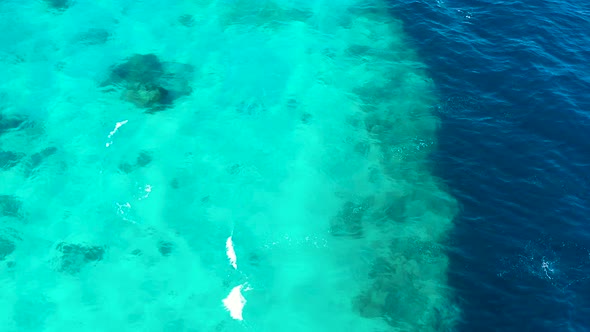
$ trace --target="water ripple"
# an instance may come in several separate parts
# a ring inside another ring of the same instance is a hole
[[[405,21],[406,27],[427,63],[440,92],[440,102],[436,109],[443,122],[440,134],[440,150],[431,156],[441,178],[445,180],[463,207],[449,250],[452,260],[451,281],[463,303],[465,314],[462,331],[555,331],[560,330],[581,331],[590,324],[590,303],[584,295],[590,291],[590,227],[587,220],[590,215],[590,106],[590,4],[586,2],[560,1],[488,1],[404,1],[391,4],[392,10]]]

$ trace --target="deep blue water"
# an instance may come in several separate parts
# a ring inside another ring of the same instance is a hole
[[[448,243],[452,262],[450,279],[464,312],[461,331],[590,331],[590,2],[530,0],[502,1],[423,1],[402,0],[391,4],[395,14],[405,21],[408,32],[428,65],[440,91],[442,103],[437,107],[443,122],[440,137],[440,151],[432,157],[433,166],[461,203],[461,213]]]

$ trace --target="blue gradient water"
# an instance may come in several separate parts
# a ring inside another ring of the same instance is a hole
[[[559,1],[436,1],[202,0],[178,3],[155,1],[42,1],[0,1],[0,252],[0,331],[590,331],[590,4]]]
[[[590,5],[586,1],[403,1],[392,3],[395,12],[403,18],[408,32],[418,46],[443,97],[438,109],[444,123],[439,134],[440,148],[431,161],[461,203],[462,209],[451,237],[451,284],[458,292],[465,315],[460,329],[466,331],[590,331],[590,135]]]

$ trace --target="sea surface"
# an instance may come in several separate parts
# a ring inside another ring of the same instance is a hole
[[[0,259],[0,331],[373,331],[590,331],[590,5],[583,2],[523,1],[206,0],[174,1],[0,0]]]
[[[404,22],[442,95],[438,113],[443,120],[439,135],[439,150],[433,154],[432,162],[462,206],[450,239],[450,283],[459,296],[464,315],[460,331],[590,331],[590,163],[590,62],[590,6],[587,2],[567,1],[404,1],[391,4]]]

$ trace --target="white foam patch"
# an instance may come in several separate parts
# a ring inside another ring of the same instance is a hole
[[[225,307],[229,311],[231,318],[238,320],[243,320],[242,312],[245,305],[247,301],[241,292],[244,285],[238,285],[231,290],[228,296],[224,299],[222,301]]]
[[[230,264],[235,268],[233,269],[237,269],[237,258],[233,245],[232,237],[231,236],[227,238],[226,245],[226,253],[230,262]]]
[[[109,133],[108,138],[111,139],[113,135],[117,132],[118,129],[127,123],[128,123],[128,120],[123,120],[125,121],[117,122],[114,129]],[[106,147],[109,147],[113,142],[111,141],[106,143]]]

